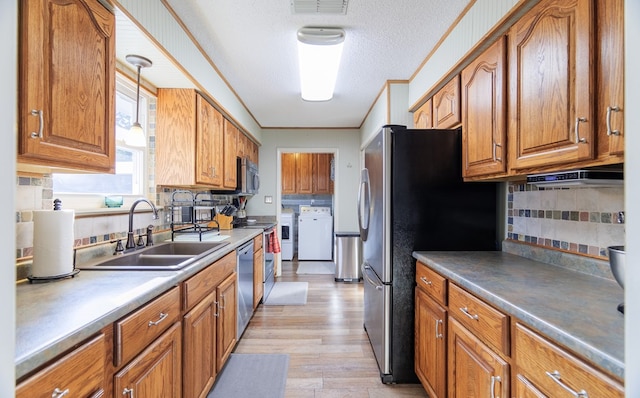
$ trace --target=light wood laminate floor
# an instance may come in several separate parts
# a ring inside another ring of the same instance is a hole
[[[309,283],[307,304],[303,306],[267,306],[259,305],[235,351],[239,353],[288,353],[290,360],[285,398],[336,398],[428,397],[423,388],[418,384],[385,385],[381,383],[376,362],[363,325],[363,284],[335,283],[333,275],[296,275],[297,261],[283,261],[282,274],[276,281],[305,281]]]

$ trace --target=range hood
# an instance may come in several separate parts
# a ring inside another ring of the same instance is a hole
[[[624,183],[624,175],[622,170],[604,169],[586,169],[579,170],[527,175],[527,183],[533,185],[540,187],[601,187],[622,186]]]

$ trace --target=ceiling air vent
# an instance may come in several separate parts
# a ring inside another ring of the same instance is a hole
[[[347,10],[348,0],[291,0],[291,8],[292,14],[346,14]]]

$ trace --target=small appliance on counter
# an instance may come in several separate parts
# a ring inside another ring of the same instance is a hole
[[[608,249],[610,267],[613,275],[618,284],[624,289],[625,269],[625,261],[626,255],[625,246],[609,246]],[[624,313],[624,303],[620,303],[617,308],[621,313]]]

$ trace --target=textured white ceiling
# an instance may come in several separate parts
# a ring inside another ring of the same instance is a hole
[[[265,128],[292,127],[359,127],[376,97],[387,80],[398,79],[409,79],[471,0],[350,0],[346,14],[292,14],[291,0],[169,0],[168,2],[208,55],[260,125]],[[300,96],[297,56],[296,31],[304,26],[341,27],[347,32],[334,98],[326,102],[304,102]],[[149,79],[160,87],[165,85]],[[161,70],[154,65],[156,72]]]

